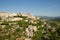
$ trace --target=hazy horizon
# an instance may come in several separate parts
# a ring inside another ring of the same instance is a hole
[[[17,12],[15,13],[21,12],[27,14],[25,13],[29,13],[27,12],[34,14],[32,15],[43,16],[52,16],[53,17],[60,16],[60,0],[0,0],[0,12]]]

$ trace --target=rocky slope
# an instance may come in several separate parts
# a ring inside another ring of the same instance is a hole
[[[55,31],[57,31],[56,27],[53,27],[46,22],[47,21],[42,20],[38,17],[34,16],[30,14],[25,14],[19,13],[15,15],[16,14],[11,14],[11,17],[10,14],[8,13],[6,14],[4,13],[5,14],[0,13],[1,14],[3,15],[1,16],[0,17],[0,40],[55,40],[60,39],[60,36],[56,36],[59,34]],[[10,15],[6,15],[8,14],[9,14]],[[4,17],[3,18],[3,16],[4,16]],[[6,18],[6,16],[7,16],[7,17]],[[4,20],[3,21],[3,19],[4,19]],[[59,31],[59,30],[58,29],[58,31]]]

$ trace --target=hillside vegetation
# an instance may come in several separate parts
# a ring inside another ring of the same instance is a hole
[[[0,40],[60,40],[60,22],[53,22],[42,20],[38,17],[34,16],[30,14],[22,14],[20,13],[18,14],[6,17],[4,16],[5,17],[0,17]]]

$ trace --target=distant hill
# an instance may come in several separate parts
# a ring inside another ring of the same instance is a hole
[[[56,21],[60,22],[60,18],[56,18],[58,17],[48,20],[50,21]]]
[[[55,17],[43,16],[39,16],[41,20],[42,18],[42,20],[45,19],[49,21],[56,21],[60,22],[60,16]]]

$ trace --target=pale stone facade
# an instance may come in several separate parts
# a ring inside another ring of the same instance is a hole
[[[23,20],[23,18],[20,18],[16,17],[14,18],[9,18],[8,21],[16,21]]]
[[[0,19],[1,17],[3,21],[4,20],[9,17],[17,16],[17,14],[13,13],[4,12],[0,12]]]

